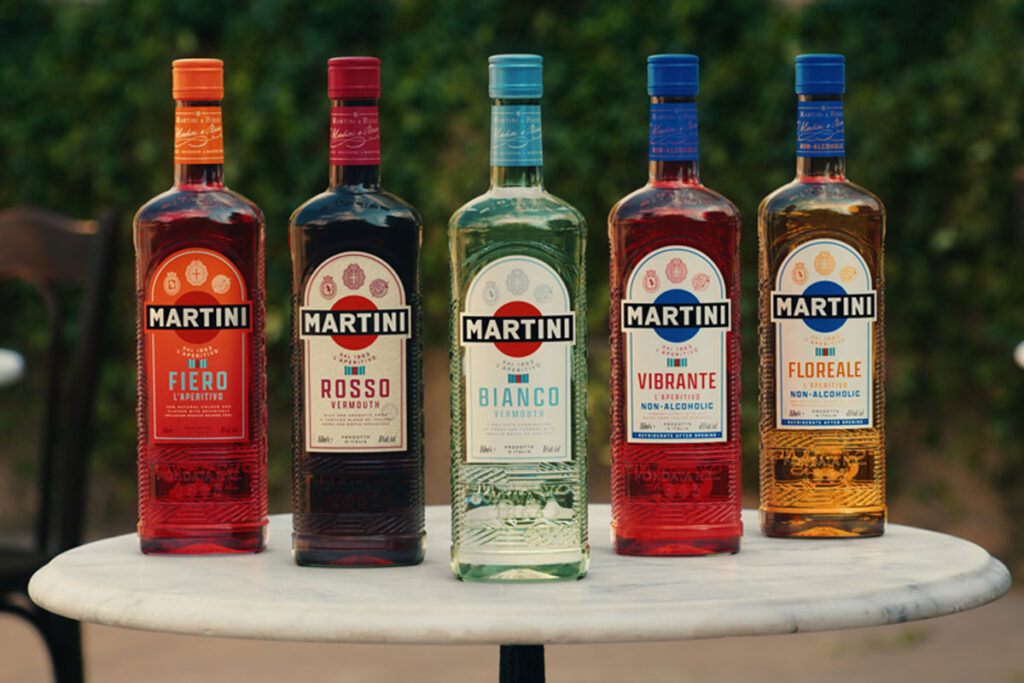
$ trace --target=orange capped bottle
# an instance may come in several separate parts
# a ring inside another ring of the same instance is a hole
[[[212,553],[257,552],[265,548],[267,521],[267,465],[264,315],[264,218],[257,205],[223,185],[223,133],[220,101],[223,95],[223,61],[216,59],[181,59],[173,62],[173,90],[175,101],[174,186],[141,206],[134,219],[137,301],[139,536],[144,553]]]

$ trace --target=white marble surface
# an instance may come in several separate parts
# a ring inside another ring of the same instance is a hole
[[[590,510],[592,559],[590,575],[581,581],[525,584],[477,584],[456,582],[448,568],[448,507],[428,507],[428,553],[422,566],[394,568],[300,568],[291,561],[289,516],[271,516],[270,549],[259,555],[205,556],[142,556],[134,534],[99,541],[65,552],[34,575],[29,588],[32,599],[49,610],[80,620],[124,627],[204,635],[284,640],[382,643],[562,643],[650,641],[824,630],[901,622],[963,611],[997,599],[1010,588],[1007,569],[979,546],[947,535],[891,524],[882,538],[845,540],[782,540],[761,537],[755,511],[745,511],[743,549],[738,555],[694,558],[639,558],[615,556],[609,544],[609,506],[599,504]]]
[[[0,348],[0,387],[6,386],[14,383],[20,379],[23,375],[25,370],[25,362],[23,356],[19,353],[11,349]]]

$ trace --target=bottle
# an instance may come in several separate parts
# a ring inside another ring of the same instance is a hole
[[[264,313],[264,218],[258,206],[224,185],[222,116],[223,62],[217,59],[181,59],[173,62],[173,93],[175,101],[174,186],[141,206],[134,219],[137,301],[139,537],[143,553],[210,553],[255,552],[264,549],[267,537],[267,465]]]
[[[424,551],[424,520],[420,262],[421,220],[414,208],[381,188],[378,101],[380,94],[380,61],[371,57],[342,57],[328,60],[328,86],[331,107],[329,188],[298,207],[290,218],[289,235],[292,262],[293,490],[293,555],[299,565],[409,565],[421,562]]]
[[[575,579],[585,576],[590,556],[587,542],[585,301],[585,222],[580,212],[543,189],[541,132],[542,58],[535,55],[495,55],[488,60],[492,108],[490,189],[461,207],[450,219],[451,290],[452,532],[451,566],[457,578],[476,581]]]
[[[884,373],[885,369],[883,247],[886,215],[879,198],[846,180],[842,95],[845,91],[844,56],[831,54],[807,54],[796,58],[796,92],[798,96],[797,178],[767,196],[759,207],[760,423],[761,525],[765,535],[814,537],[875,536],[883,534],[886,516],[885,489]]]
[[[612,535],[615,551],[627,555],[696,555],[738,552],[742,533],[740,491],[741,441],[740,437],[739,258],[740,218],[736,207],[723,196],[703,186],[699,180],[696,96],[699,91],[697,56],[668,54],[648,57],[648,92],[650,99],[649,183],[616,203],[608,217],[610,256]]]

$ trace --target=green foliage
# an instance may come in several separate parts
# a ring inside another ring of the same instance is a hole
[[[160,3],[153,0],[103,0],[85,3],[6,2],[0,8],[0,158],[0,205],[34,204],[85,217],[108,205],[126,211],[117,296],[110,318],[117,326],[111,365],[102,373],[99,460],[130,472],[134,433],[132,256],[127,227],[129,212],[171,182],[170,60],[186,56],[220,56],[226,61],[225,127],[228,183],[259,203],[267,215],[269,373],[273,414],[287,415],[288,255],[285,231],[289,211],[326,184],[326,58],[341,54],[374,54],[383,60],[382,134],[384,185],[419,208],[425,220],[424,269],[429,341],[443,343],[447,305],[446,220],[453,210],[486,187],[488,131],[486,56],[503,50],[544,54],[546,185],[581,209],[590,224],[591,336],[605,338],[607,313],[605,216],[613,202],[645,180],[646,125],[645,56],[653,52],[691,51],[702,59],[701,125],[703,180],[735,201],[746,220],[743,245],[746,481],[756,472],[756,208],[760,197],[792,177],[795,115],[792,58],[801,51],[833,51],[847,54],[848,168],[853,179],[877,193],[888,207],[887,265],[890,459],[898,485],[904,459],[919,447],[967,461],[1018,501],[1024,491],[1024,375],[1011,364],[1010,351],[1024,335],[1020,277],[1024,263],[1012,173],[1024,157],[1020,123],[1024,112],[1024,2],[926,3],[819,1],[793,7],[758,0],[669,2],[447,3],[410,0],[371,3],[271,0],[244,6],[218,0]],[[594,376],[592,406],[607,406],[607,382]],[[282,451],[276,453],[278,481],[288,479]],[[605,433],[599,423],[592,439],[597,453]],[[271,435],[283,450],[288,435]]]

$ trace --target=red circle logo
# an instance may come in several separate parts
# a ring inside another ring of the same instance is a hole
[[[541,317],[541,312],[534,305],[521,301],[513,301],[503,305],[496,310],[494,314],[495,318],[510,317]],[[533,354],[541,345],[541,341],[527,341],[525,342],[495,342],[495,347],[504,354],[511,357],[520,358]]]
[[[350,351],[362,350],[370,346],[377,339],[377,335],[369,334],[355,334],[351,335],[331,335],[332,340],[340,347]],[[370,300],[362,296],[356,295],[349,295],[341,298],[332,305],[331,310],[336,311],[370,311],[377,310],[377,306]]]
[[[192,307],[215,306],[220,303],[212,294],[199,290],[185,293],[175,301],[175,305]],[[216,329],[176,329],[175,334],[186,343],[197,345],[209,342],[216,337],[220,330]]]

